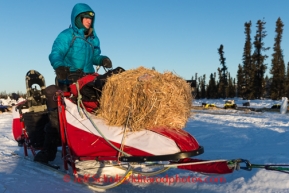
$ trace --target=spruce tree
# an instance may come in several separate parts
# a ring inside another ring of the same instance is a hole
[[[203,75],[203,77],[199,77],[200,92],[200,96],[198,97],[202,98],[206,98],[206,80],[205,82],[206,78],[206,75]]]
[[[234,81],[232,77],[231,78],[230,73],[228,73],[228,85],[226,89],[227,97],[232,98],[236,97],[235,96],[235,92]]]
[[[213,75],[211,72],[209,81],[206,91],[207,95],[206,93],[207,99],[212,99],[211,89],[212,91],[211,86],[212,88],[212,81]]]
[[[220,70],[221,70],[220,82],[219,87],[220,95],[222,98],[226,98],[227,97],[226,92],[226,88],[228,85],[227,72],[226,59],[224,56],[224,50],[223,52],[224,46],[221,44],[218,50],[219,56],[220,54],[220,58],[219,60],[222,67]]]
[[[242,92],[241,90],[242,96],[242,97],[248,99],[252,99],[254,98],[253,93],[254,88],[253,85],[254,74],[255,74],[252,62],[252,56],[251,52],[252,48],[251,37],[251,26],[252,24],[250,20],[249,22],[245,22],[244,27],[245,25],[245,32],[244,30],[245,36],[245,42],[243,56],[243,70],[242,68],[243,74],[243,82],[239,82],[239,78],[241,78],[240,76],[238,79],[238,92],[240,92],[240,88],[242,87]],[[243,85],[239,85],[239,83],[240,83]]]
[[[218,68],[217,71],[218,71],[218,75],[217,88],[217,98],[224,98],[224,91],[225,93],[224,88],[223,81],[221,81],[222,77],[222,73],[220,68]]]
[[[254,38],[254,48],[255,48],[254,52],[252,56],[253,65],[254,65],[252,69],[254,70],[254,77],[253,81],[254,87],[254,97],[256,98],[260,98],[263,96],[264,90],[264,84],[263,86],[264,80],[264,75],[267,68],[267,64],[264,63],[268,56],[262,53],[270,49],[269,47],[264,47],[264,40],[267,35],[266,31],[265,30],[265,26],[266,22],[264,21],[258,20],[257,23],[257,29],[256,34]]]
[[[232,77],[230,79],[229,90],[229,94],[230,98],[232,98],[236,97],[236,81],[235,83],[236,79]]]
[[[208,99],[212,99],[217,98],[217,92],[216,83],[215,76],[211,73],[208,86],[207,89],[207,97]]]
[[[232,92],[234,95],[235,98],[237,95],[236,91],[237,87],[236,80],[237,79],[233,78],[233,90]]]
[[[204,73],[202,80],[201,94],[202,98],[206,98],[207,97],[206,94],[206,76]]]
[[[280,17],[279,17],[276,22],[276,26],[275,33],[276,31],[275,41],[273,49],[274,50],[272,56],[272,63],[270,73],[272,74],[271,93],[271,99],[275,100],[277,99],[281,99],[281,97],[285,96],[286,92],[285,86],[285,66],[283,54],[283,50],[281,48],[281,44],[283,31],[283,27],[284,25]]]
[[[237,97],[243,97],[244,99],[244,93],[245,81],[244,77],[243,68],[241,65],[241,64],[238,65],[237,78]]]
[[[266,98],[270,98],[271,92],[270,88],[271,86],[272,78],[269,78],[268,75],[266,75],[264,81],[265,81],[264,85],[265,85],[264,97]]]

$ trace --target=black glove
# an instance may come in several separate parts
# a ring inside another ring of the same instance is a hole
[[[66,80],[68,75],[69,75],[70,70],[69,67],[61,66],[55,69],[56,75],[58,80]]]
[[[101,65],[106,68],[112,68],[112,64],[111,60],[107,57],[104,57],[102,60],[102,64]]]

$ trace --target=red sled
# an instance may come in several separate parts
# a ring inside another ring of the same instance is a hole
[[[58,91],[55,95],[58,103],[58,115],[60,126],[63,165],[65,170],[70,171],[78,178],[81,174],[78,165],[91,161],[99,164],[96,170],[107,166],[119,168],[125,170],[124,176],[117,181],[112,182],[108,184],[93,184],[94,187],[104,189],[112,188],[124,182],[127,177],[134,174],[151,175],[155,175],[164,172],[170,168],[176,168],[209,174],[228,174],[234,171],[235,165],[231,165],[225,160],[217,160],[212,161],[195,159],[191,158],[203,153],[204,149],[193,136],[184,130],[178,130],[162,128],[144,129],[145,130],[131,132],[128,128],[111,126],[107,125],[103,119],[98,118],[70,100],[71,93]],[[32,112],[23,112],[19,113],[15,107],[13,110],[13,132],[15,140],[23,140],[25,156],[28,156],[27,150],[31,149],[33,156],[37,150],[42,148],[35,143],[31,143],[30,136],[34,132],[27,132],[27,125],[22,118],[24,114]],[[159,168],[152,171],[146,172],[138,168]],[[45,111],[43,112],[37,112],[34,114],[40,114],[45,117]]]
[[[12,125],[12,132],[14,139],[18,142],[20,142],[22,133],[22,129],[24,127],[20,124],[22,124],[20,120],[20,115],[18,111],[16,110],[16,106],[12,106],[12,118],[13,116]]]

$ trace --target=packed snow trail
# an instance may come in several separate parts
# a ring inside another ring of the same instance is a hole
[[[205,153],[196,158],[209,160],[222,159],[234,159],[239,158],[248,159],[251,163],[258,164],[289,164],[289,153],[288,149],[289,141],[289,118],[288,114],[284,114],[267,112],[259,114],[239,114],[235,113],[227,114],[207,114],[199,112],[189,121],[185,129],[194,136],[205,149]],[[73,178],[67,180],[59,173],[40,166],[24,159],[11,156],[11,152],[16,152],[23,155],[23,149],[17,146],[12,135],[11,130],[12,117],[11,113],[2,113],[0,116],[0,193],[37,192],[80,192],[82,193],[95,192],[82,184],[75,182]],[[198,192],[206,193],[227,192],[235,192],[239,193],[248,192],[279,192],[284,193],[289,192],[289,175],[280,172],[270,171],[263,169],[254,169],[251,171],[240,170],[228,175],[223,175],[226,181],[221,183],[202,183],[198,182],[192,183],[185,182],[163,183],[146,183],[134,181],[130,181],[105,192]],[[176,169],[171,169],[161,175],[155,176],[164,179],[167,177],[180,178],[199,178],[203,179],[208,176],[197,173]],[[255,104],[251,101],[252,106],[267,107],[271,105],[273,101],[259,100]],[[55,163],[62,163],[59,155]],[[217,103],[218,101],[212,101],[210,103]],[[116,174],[113,170],[112,175]],[[195,102],[203,102],[200,100]]]

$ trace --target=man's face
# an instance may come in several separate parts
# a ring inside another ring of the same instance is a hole
[[[84,27],[88,29],[91,27],[92,19],[90,18],[83,18],[82,22]]]

